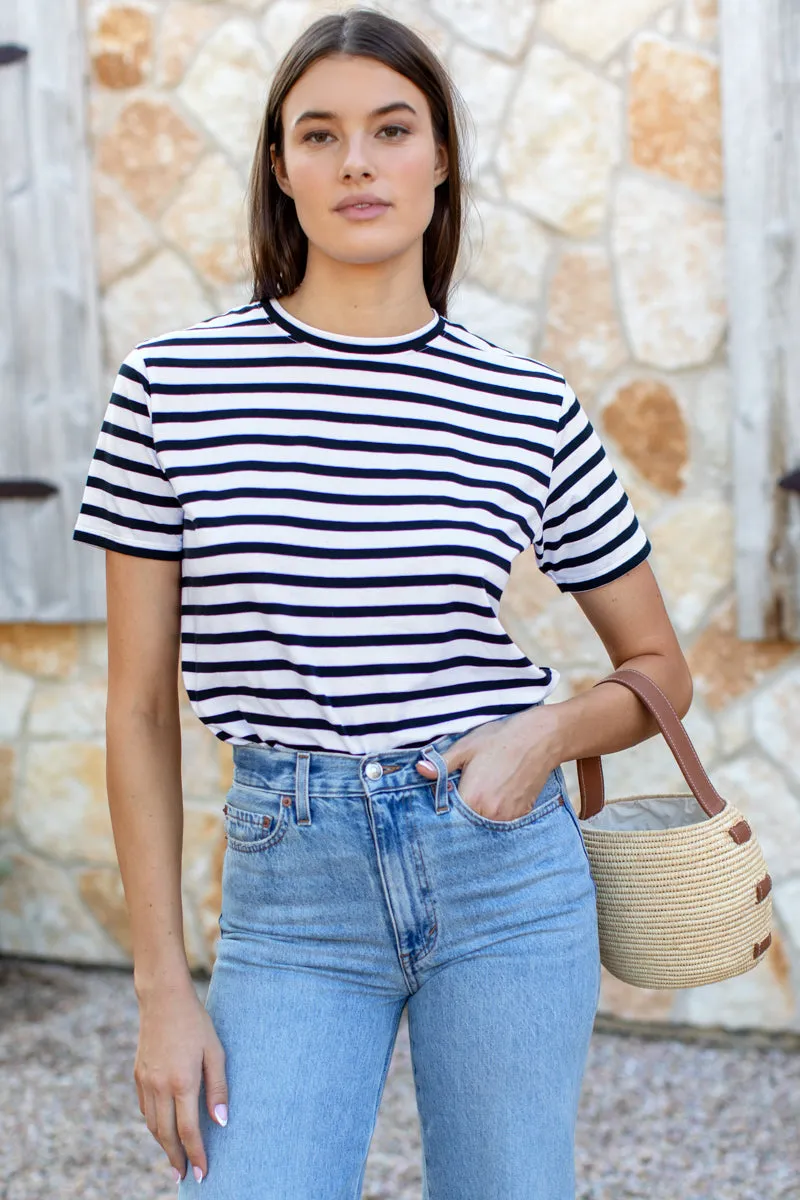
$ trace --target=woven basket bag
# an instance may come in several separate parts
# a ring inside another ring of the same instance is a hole
[[[692,793],[634,796],[605,804],[601,758],[582,758],[577,764],[581,797],[580,826],[596,887],[601,962],[611,974],[633,985],[648,988],[689,988],[741,974],[758,964],[771,941],[772,901],[771,880],[758,839],[743,814],[716,791],[702,766],[686,730],[666,696],[648,675],[626,667],[597,682],[596,687],[613,681],[632,690],[653,715]]]

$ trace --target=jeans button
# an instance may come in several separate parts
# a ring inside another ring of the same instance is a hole
[[[366,764],[365,771],[366,774],[369,779],[375,780],[381,777],[383,773],[383,768],[381,764],[373,761]]]

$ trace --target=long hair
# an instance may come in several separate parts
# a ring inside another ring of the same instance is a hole
[[[298,221],[294,201],[281,190],[271,170],[269,147],[274,142],[277,156],[283,154],[282,102],[293,85],[315,61],[336,53],[368,57],[387,65],[413,82],[426,96],[430,106],[434,139],[448,149],[448,176],[435,188],[434,211],[423,237],[423,280],[428,300],[434,310],[446,317],[449,291],[461,244],[467,188],[467,168],[465,146],[470,129],[468,112],[444,65],[421,37],[404,24],[380,12],[360,7],[317,19],[294,41],[274,73],[258,138],[248,186],[249,243],[253,274],[252,302],[292,294],[301,283],[307,264],[308,240]]]

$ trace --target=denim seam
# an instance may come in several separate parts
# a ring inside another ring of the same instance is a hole
[[[528,813],[510,823],[498,823],[477,813],[464,799],[454,781],[452,789],[452,795],[464,817],[473,823],[492,832],[503,833],[513,833],[528,826],[545,817],[563,804],[563,800],[560,793],[536,806]]]
[[[267,837],[251,841],[239,839],[230,835],[228,831],[230,824],[235,821],[236,817],[225,818],[225,828],[227,844],[233,850],[240,853],[256,853],[260,851],[265,851],[276,845],[282,840],[289,828],[289,822],[283,809],[274,829]],[[253,822],[254,827],[257,822]]]

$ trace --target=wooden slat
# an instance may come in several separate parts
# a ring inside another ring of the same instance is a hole
[[[729,344],[733,406],[733,449],[738,633],[743,639],[800,638],[797,501],[777,487],[777,480],[800,462],[797,331],[800,326],[797,255],[800,251],[800,212],[797,199],[798,143],[798,8],[794,0],[721,0],[720,16],[726,221],[728,246]]]
[[[86,68],[81,0],[1,0],[0,41],[20,44],[29,50],[27,59],[0,68],[0,197],[2,224],[0,235],[0,405],[0,477],[32,477],[53,483],[59,491],[45,499],[0,500],[0,621],[62,621],[104,617],[103,556],[73,542],[71,536],[105,401],[98,388],[100,378],[89,161],[85,116]]]

